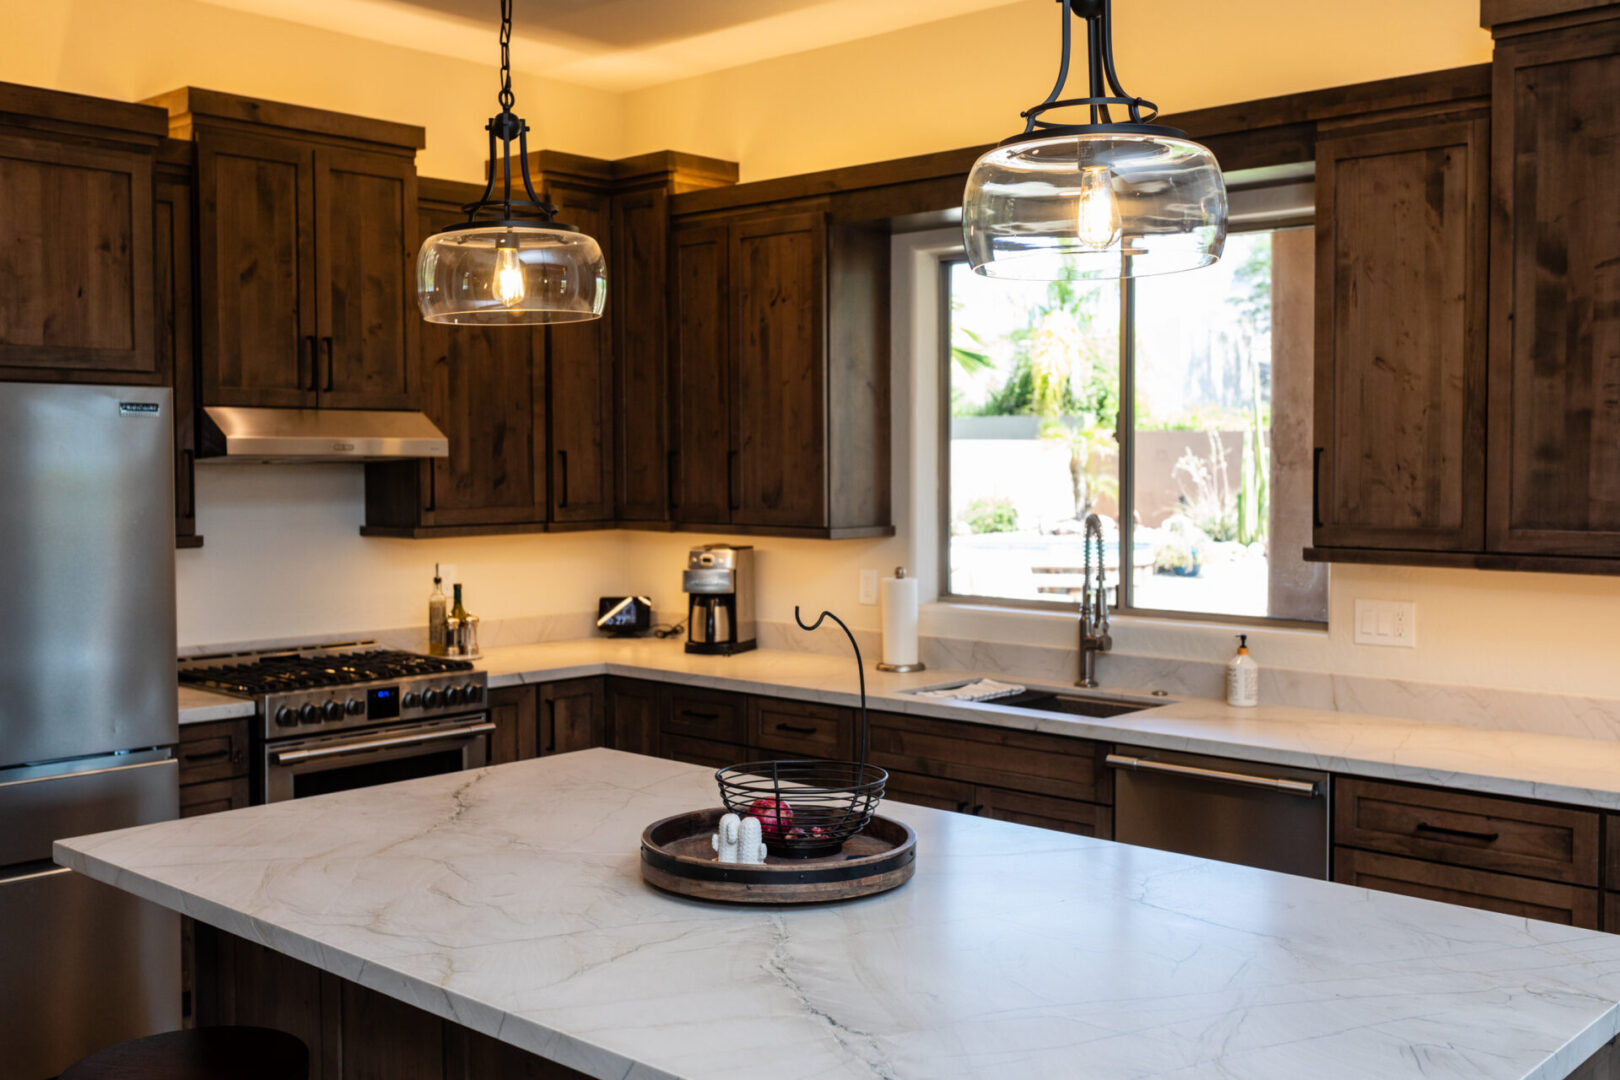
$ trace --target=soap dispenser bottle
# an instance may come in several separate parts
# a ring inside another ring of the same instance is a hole
[[[1227,705],[1238,707],[1252,707],[1258,705],[1258,665],[1250,654],[1246,642],[1247,635],[1239,634],[1239,646],[1236,653],[1227,666]]]

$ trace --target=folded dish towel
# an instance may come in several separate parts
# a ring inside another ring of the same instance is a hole
[[[1027,689],[1021,685],[998,682],[990,679],[980,679],[960,686],[916,693],[916,697],[940,700],[971,701],[978,702],[990,701],[1023,693]]]

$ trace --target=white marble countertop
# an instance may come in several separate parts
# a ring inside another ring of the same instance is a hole
[[[759,909],[665,896],[639,880],[638,835],[654,819],[717,802],[709,769],[604,750],[588,751],[59,841],[55,859],[73,869],[598,1078],[986,1080],[1222,1078],[1249,1080],[1559,1080],[1620,1030],[1620,937],[906,805],[883,805],[918,831],[917,875],[898,891],[845,904]]]
[[[1297,707],[1230,708],[1221,702],[1186,697],[1143,712],[1107,719],[1052,716],[987,704],[949,704],[920,699],[903,691],[997,673],[930,670],[908,675],[886,674],[867,668],[868,705],[874,709],[1236,758],[1620,811],[1620,742],[1488,729]],[[846,705],[859,704],[857,676],[850,657],[784,650],[758,650],[730,657],[687,655],[679,642],[648,639],[587,639],[488,649],[479,666],[489,673],[491,687],[604,674]],[[1105,686],[1100,692],[1151,699],[1151,688]]]
[[[256,706],[253,701],[200,689],[182,684],[179,688],[179,724],[199,723],[254,715]]]

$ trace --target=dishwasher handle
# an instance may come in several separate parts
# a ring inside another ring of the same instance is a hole
[[[1317,782],[1277,777],[1270,777],[1149,760],[1138,757],[1109,753],[1104,762],[1111,768],[1180,776],[1268,789],[1305,798],[1315,798],[1320,794]]]

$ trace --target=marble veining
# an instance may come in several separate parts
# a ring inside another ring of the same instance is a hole
[[[1620,1030],[1620,937],[893,803],[884,810],[918,831],[918,873],[904,888],[857,902],[770,910],[718,905],[660,894],[638,878],[637,839],[647,822],[716,801],[709,769],[604,750],[589,751],[62,841],[55,846],[61,864],[598,1078],[982,1080],[1186,1080],[1221,1077],[1249,1080],[1559,1080]]]

